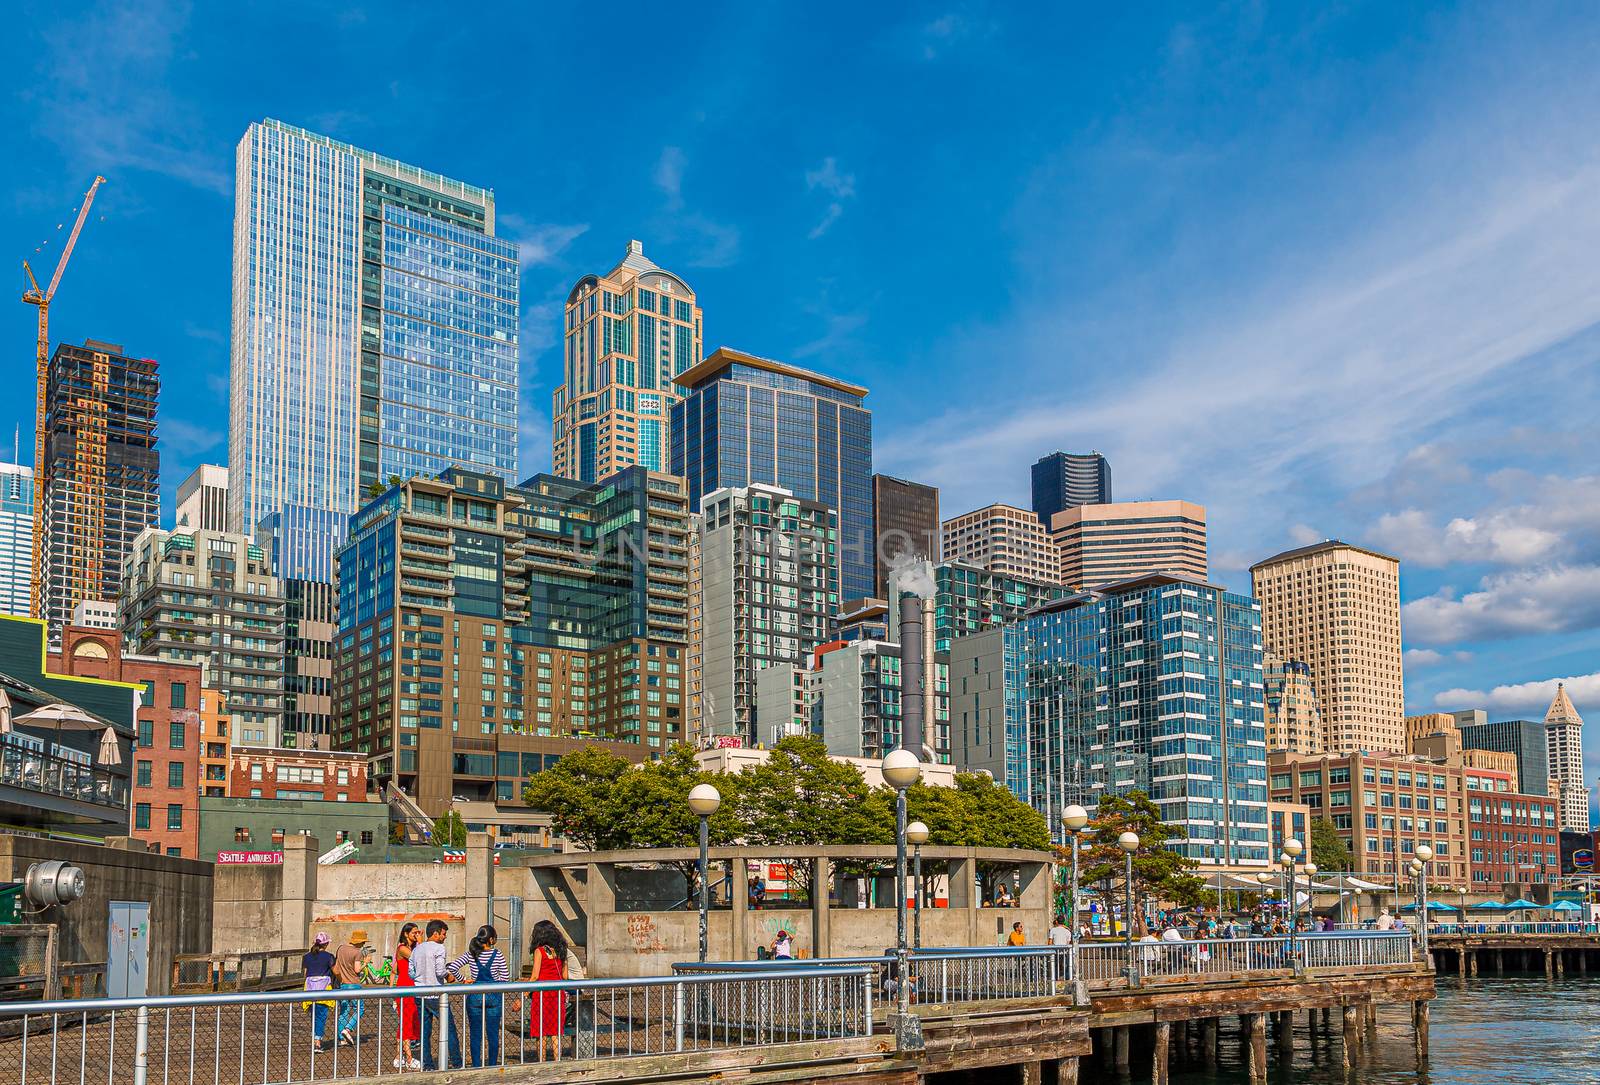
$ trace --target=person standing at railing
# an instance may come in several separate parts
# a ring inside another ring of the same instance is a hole
[[[427,923],[424,941],[415,947],[411,956],[411,969],[415,987],[427,989],[419,992],[423,1070],[428,1071],[438,1070],[436,1028],[442,1028],[447,1038],[449,1069],[460,1069],[461,1053],[458,1036],[452,1027],[448,1005],[440,1012],[444,986],[452,980],[446,968],[446,953],[443,945],[448,933],[448,926],[444,921],[435,919]]]
[[[475,994],[465,997],[470,1065],[474,1068],[499,1065],[503,996],[499,994]],[[497,948],[498,933],[492,925],[482,925],[470,943],[467,951],[448,963],[447,970],[461,984],[510,983],[509,967],[505,957]]]
[[[564,1026],[566,995],[563,991],[540,991],[529,995],[527,1016],[529,1035],[538,1041],[539,1060],[559,1058],[559,1050]],[[534,925],[531,942],[534,964],[534,980],[540,982],[554,982],[568,979],[567,943],[554,923],[542,919]]]
[[[1056,915],[1047,936],[1047,943],[1054,947],[1065,947],[1071,944],[1071,932],[1067,926],[1064,915]]]
[[[421,1069],[421,1061],[414,1055],[412,1045],[421,1039],[417,1000],[413,998],[399,1000],[400,1026],[397,1035],[397,1056],[394,1061],[394,1069]],[[411,970],[411,958],[414,948],[422,941],[422,930],[415,922],[407,922],[400,930],[394,956],[395,968],[395,986],[409,987],[414,985]]]
[[[327,992],[335,986],[333,972],[335,961],[334,955],[327,950],[331,940],[328,934],[318,931],[313,940],[313,947],[301,958],[305,990],[312,992]],[[320,1054],[323,1050],[328,1016],[335,1004],[332,1000],[318,1000],[302,1004],[312,1013],[313,1033],[313,1051]]]
[[[1019,921],[1015,921],[1005,943],[1012,947],[1020,947],[1026,945],[1026,938],[1023,929],[1023,924]]]
[[[367,944],[367,933],[359,929],[352,932],[348,941],[340,946],[336,952],[333,973],[339,990],[359,989],[363,986],[362,981],[363,954]],[[342,1002],[338,1015],[338,1042],[342,1045],[350,1045],[356,1042],[363,1007],[360,999],[350,999]]]

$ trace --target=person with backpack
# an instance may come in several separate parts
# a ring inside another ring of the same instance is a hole
[[[470,1065],[474,1068],[499,1065],[503,994],[470,994],[465,997]],[[460,984],[475,985],[510,982],[509,964],[497,947],[497,930],[488,924],[480,927],[469,943],[467,951],[449,962],[445,968]]]
[[[326,992],[333,989],[335,957],[327,948],[332,940],[326,932],[319,932],[314,936],[312,949],[303,956],[302,965],[305,989],[310,992]],[[323,1053],[328,1017],[336,1004],[331,1000],[315,1000],[302,1004],[312,1013],[313,1037],[313,1053]]]

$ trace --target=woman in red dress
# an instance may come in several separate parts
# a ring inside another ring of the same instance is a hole
[[[529,1036],[538,1040],[539,1060],[558,1058],[564,1026],[566,994],[560,991],[542,991],[529,994],[527,1014]],[[535,981],[552,982],[568,979],[567,945],[558,928],[549,920],[540,920],[533,928],[531,940]]]
[[[412,1054],[412,1044],[421,1038],[420,1025],[417,1001],[412,998],[399,999],[400,1027],[398,1034],[398,1054],[393,1064],[395,1069],[421,1069],[421,1062]],[[410,959],[413,947],[421,940],[422,932],[416,923],[408,922],[400,930],[395,954],[396,986],[402,987],[415,986],[410,970]]]

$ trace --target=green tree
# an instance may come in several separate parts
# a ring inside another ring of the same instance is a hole
[[[452,809],[434,819],[432,835],[432,843],[442,848],[460,848],[466,845],[467,830],[464,822],[459,813]]]
[[[375,480],[367,485],[366,496],[373,498],[379,497],[388,489],[401,483],[405,480],[398,474],[391,474],[386,481]]]
[[[1191,872],[1197,863],[1168,848],[1165,843],[1181,831],[1163,822],[1159,808],[1144,792],[1136,789],[1122,795],[1104,795],[1085,833],[1082,861],[1082,883],[1100,884],[1105,900],[1121,905],[1127,898],[1128,888],[1125,876],[1125,855],[1117,841],[1124,831],[1136,832],[1141,842],[1133,857],[1133,893],[1137,903],[1152,898],[1189,907],[1201,901],[1205,888],[1203,881]],[[1142,924],[1137,913],[1134,918],[1136,929]]]
[[[524,789],[524,801],[531,809],[550,814],[555,833],[589,850],[608,850],[633,846],[630,836],[632,820],[619,806],[618,781],[632,770],[631,762],[597,745],[588,745],[561,757],[554,766],[531,776]]]
[[[739,774],[739,820],[746,843],[778,847],[790,845],[803,847],[874,842],[885,834],[892,842],[892,820],[886,834],[880,814],[869,806],[870,790],[857,766],[829,759],[824,741],[814,736],[785,736],[774,747],[766,761]],[[784,857],[800,897],[809,899],[811,891],[811,861]]]
[[[1354,870],[1353,855],[1350,848],[1331,821],[1324,817],[1318,817],[1312,822],[1310,832],[1310,858],[1322,872],[1349,871]]]

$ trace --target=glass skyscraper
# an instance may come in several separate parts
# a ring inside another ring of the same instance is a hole
[[[0,615],[29,617],[34,519],[34,475],[32,467],[0,462]]]
[[[1266,760],[1260,608],[1256,601],[1198,581],[1155,575],[1044,605],[1013,624],[954,641],[950,665],[953,743],[958,764],[970,771],[987,769],[1054,824],[1062,805],[1077,802],[1093,810],[1102,796],[1142,789],[1162,809],[1164,821],[1183,830],[1168,846],[1207,865],[1265,864],[1269,857]]]
[[[797,496],[827,505],[838,513],[842,600],[871,597],[874,587],[874,548],[871,411],[862,405],[868,389],[775,361],[722,348],[676,379],[687,394],[672,408],[670,472],[688,478],[691,508],[698,509],[703,498],[719,489],[761,484],[775,485]]]
[[[518,259],[514,245],[496,237],[493,193],[269,119],[250,126],[237,150],[230,414],[230,522],[236,530],[274,533],[269,545],[299,576],[328,581],[344,518],[355,511],[365,488],[395,475],[431,474],[455,463],[510,478],[517,470]],[[336,513],[331,537],[318,513]]]

